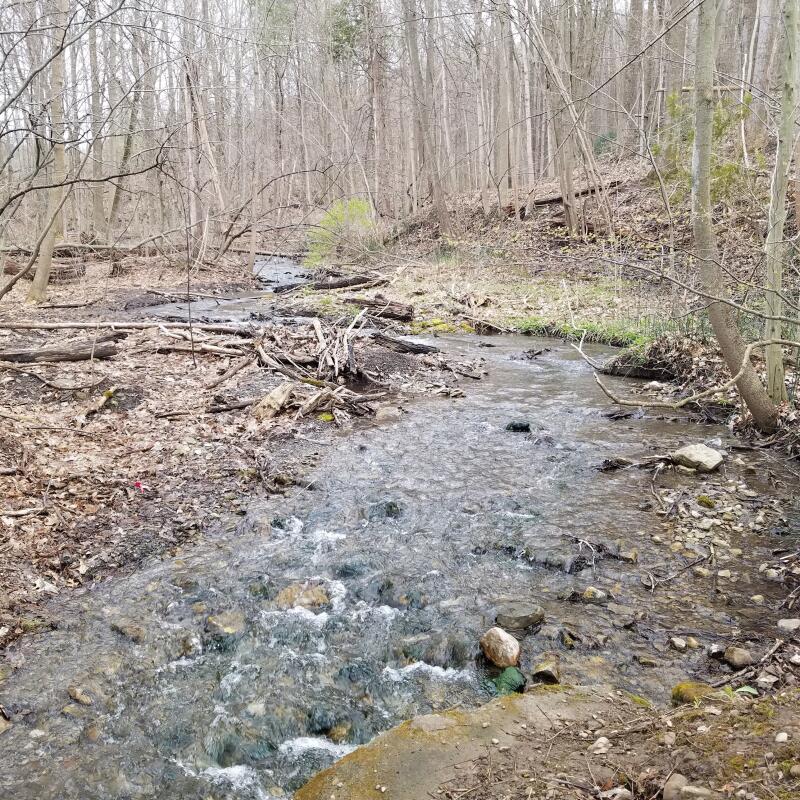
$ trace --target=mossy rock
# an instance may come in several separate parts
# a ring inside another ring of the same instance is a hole
[[[713,694],[716,690],[709,685],[701,682],[693,681],[684,681],[674,686],[672,690],[671,697],[673,705],[680,705],[699,702]]]
[[[500,675],[492,680],[499,694],[504,695],[523,692],[526,682],[526,678],[518,668],[514,667],[508,667],[502,671]]]

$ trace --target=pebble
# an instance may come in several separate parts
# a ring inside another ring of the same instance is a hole
[[[686,641],[687,647],[692,650],[700,648],[700,643],[696,638],[692,636],[687,636]]]
[[[493,738],[492,737],[491,742],[494,745],[498,745],[499,743],[499,739],[495,738]]]
[[[800,629],[800,619],[796,618],[790,619],[782,619],[778,621],[777,626],[780,630],[791,633],[796,632]]]
[[[790,769],[790,776],[795,777],[800,777],[800,764],[794,764]]]
[[[687,648],[687,640],[680,637],[671,637],[669,641],[671,647],[679,652],[684,652]]]
[[[582,598],[585,602],[599,604],[605,602],[607,599],[607,594],[593,586],[588,586],[582,595]]]
[[[785,743],[788,741],[789,737],[788,733],[784,731],[777,733],[774,740],[777,743]]]
[[[492,627],[480,638],[480,647],[487,660],[499,667],[508,667],[515,666],[519,663],[520,655],[520,646],[518,641],[510,634],[498,627]]]
[[[750,600],[756,605],[760,606],[764,604],[765,600],[763,595],[758,594],[751,596]]]
[[[724,653],[724,660],[732,667],[738,670],[753,664],[753,658],[750,652],[746,649],[734,646],[729,646]]]
[[[679,773],[675,772],[668,779],[664,785],[662,792],[662,796],[663,800],[681,800],[681,789],[688,784],[688,779]]]
[[[633,800],[633,795],[626,787],[616,787],[615,788],[601,792],[598,797],[602,800]]]
[[[612,746],[607,737],[600,737],[587,749],[594,755],[600,755],[607,754]]]

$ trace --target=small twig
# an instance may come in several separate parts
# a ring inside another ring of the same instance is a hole
[[[30,376],[38,380],[47,387],[62,391],[71,391],[95,388],[105,380],[105,375],[92,383],[83,385],[73,385],[69,386],[55,383],[48,380],[37,373],[32,371],[20,368],[4,362],[0,362],[0,369],[4,369]]]
[[[17,518],[32,515],[38,515],[46,512],[46,508],[42,506],[38,507],[34,507],[26,509],[16,510],[0,510],[0,517],[10,517]]]
[[[232,366],[219,377],[204,386],[205,389],[212,389],[217,387],[224,383],[239,372],[253,363],[255,362],[255,356],[246,358]]]

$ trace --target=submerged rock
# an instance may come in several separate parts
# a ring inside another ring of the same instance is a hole
[[[309,609],[315,609],[329,604],[330,600],[323,586],[306,583],[296,583],[288,586],[279,592],[275,599],[276,605],[282,609],[297,607]]]
[[[119,620],[111,623],[111,629],[117,633],[137,644],[142,643],[146,638],[146,632],[144,627],[129,620]]]
[[[383,519],[398,519],[402,514],[402,509],[399,503],[393,500],[389,500],[374,504],[368,509],[368,519],[371,521],[377,521]]]
[[[381,405],[376,411],[374,419],[378,422],[396,421],[402,417],[402,411],[399,407],[388,405]]]
[[[70,685],[68,688],[69,697],[81,705],[88,706],[93,704],[93,700],[86,688],[76,685]]]
[[[699,472],[710,472],[715,470],[723,463],[723,454],[714,449],[702,444],[696,444],[682,447],[671,454],[671,458],[674,463],[691,469],[695,469]]]
[[[229,637],[238,637],[244,633],[245,625],[245,618],[243,613],[239,611],[234,610],[232,611],[226,611],[216,615],[209,616],[206,621],[206,630],[213,636],[226,638]]]
[[[505,430],[510,432],[521,433],[531,433],[531,426],[529,422],[525,421],[512,421],[507,424]]]
[[[480,638],[480,647],[487,660],[499,667],[510,667],[518,665],[520,658],[520,646],[517,640],[510,634],[498,627],[492,627]]]
[[[523,631],[538,626],[544,621],[545,615],[544,609],[535,604],[519,601],[502,606],[498,611],[496,617],[496,624],[506,630],[514,630]]]

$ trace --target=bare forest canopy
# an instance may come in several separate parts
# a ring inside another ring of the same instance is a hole
[[[428,217],[445,240],[459,230],[453,204],[461,196],[479,197],[483,212],[518,219],[547,203],[562,203],[564,226],[577,238],[600,232],[613,240],[610,164],[646,167],[656,180],[670,228],[664,242],[673,269],[675,184],[691,186],[695,276],[690,288],[708,305],[709,317],[740,392],[761,430],[775,429],[777,409],[786,399],[781,353],[796,339],[797,296],[786,289],[786,276],[794,278],[795,239],[785,236],[793,155],[797,148],[797,9],[794,0],[500,0],[161,0],[1,0],[0,16],[0,258],[14,254],[0,299],[24,276],[35,273],[28,299],[44,300],[54,257],[65,248],[182,250],[198,261],[236,250],[253,253],[258,242],[308,244],[326,253],[326,219],[374,229],[376,246],[385,245],[405,221]],[[745,311],[761,319],[769,372],[762,381],[749,366],[750,350],[741,333],[716,239],[714,209],[720,184],[737,185],[739,175],[771,174],[771,194],[764,218],[763,265]],[[557,179],[558,194],[537,194],[538,184]],[[686,279],[673,270],[667,277],[678,285]],[[794,199],[800,208],[800,184],[795,180]],[[663,274],[663,259],[650,270]]]

